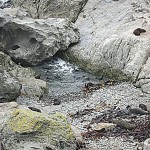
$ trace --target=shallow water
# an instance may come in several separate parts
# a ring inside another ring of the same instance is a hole
[[[52,57],[54,58],[50,60],[43,63],[42,65],[38,66],[35,67],[36,70],[41,73],[41,79],[46,81],[48,83],[49,89],[49,96],[54,97],[58,97],[66,95],[67,98],[68,94],[70,96],[77,95],[77,93],[82,93],[85,83],[91,82],[94,83],[98,83],[101,79],[101,77],[97,77],[84,71],[76,66],[68,62],[66,62],[60,58],[56,57]]]

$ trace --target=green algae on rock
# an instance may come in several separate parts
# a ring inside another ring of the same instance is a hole
[[[2,134],[5,139],[4,145],[5,145],[7,150],[7,145],[13,145],[14,149],[17,149],[18,147],[17,143],[15,143],[16,138],[20,142],[26,143],[30,141],[37,143],[43,144],[42,147],[51,145],[51,146],[64,148],[68,147],[72,149],[76,148],[75,147],[75,141],[76,139],[74,134],[69,123],[68,124],[66,117],[62,115],[64,114],[58,113],[57,113],[50,115],[33,111],[26,109],[16,109],[12,114],[11,118],[8,120]]]

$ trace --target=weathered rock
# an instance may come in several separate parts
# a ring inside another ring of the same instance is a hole
[[[30,15],[30,17],[35,18],[54,18],[70,18],[70,20],[74,22],[77,19],[78,15],[83,7],[87,1],[88,0],[64,0],[66,1],[62,0],[43,0],[12,0],[12,3],[13,7],[20,7],[26,10],[27,10]]]
[[[4,69],[0,69],[0,84],[1,82],[0,87],[0,103],[3,102],[7,102],[16,100],[19,95],[20,95],[21,85],[17,79],[10,74],[5,70]]]
[[[48,115],[41,113],[25,109],[16,109],[13,113],[11,117],[7,122],[2,131],[2,138],[3,138],[2,142],[4,146],[5,149],[10,150],[21,150],[32,149],[32,147],[43,149],[47,147],[53,147],[56,149],[61,149],[74,150],[76,149],[75,142],[75,137],[69,124],[66,119],[62,114],[58,113],[52,115]]]
[[[11,76],[13,75],[12,79],[13,78],[18,78],[16,79],[21,85],[22,83],[21,96],[23,96],[25,98],[33,98],[33,95],[35,99],[36,97],[40,98],[44,96],[43,95],[47,93],[48,88],[45,81],[43,81],[39,79],[34,79],[40,77],[39,73],[36,72],[36,71],[29,67],[25,68],[19,65],[18,65],[11,60],[10,56],[7,55],[2,52],[0,52],[0,68],[2,68],[8,71],[11,75]],[[2,79],[5,76],[1,76]],[[6,92],[4,89],[4,93]]]
[[[11,1],[9,0],[0,0],[0,9],[3,9],[11,6]]]
[[[23,78],[32,78],[30,77],[34,78],[32,77],[39,78],[40,76],[40,74],[38,73],[33,69],[29,67],[26,68],[21,66],[17,65],[15,69],[11,70],[10,73],[14,74],[12,75],[18,78],[19,80]]]
[[[0,26],[0,49],[11,56],[13,60],[20,63],[24,65],[36,65],[40,63],[42,61],[53,56],[58,50],[65,50],[71,43],[75,43],[78,42],[79,38],[79,33],[78,31],[71,22],[67,20],[62,18],[61,19],[57,18],[57,19],[53,18],[45,19],[39,19],[25,18],[22,20],[18,18],[7,15],[3,12],[1,13],[0,14],[0,21],[1,19]]]
[[[150,23],[149,18],[150,4],[145,0],[141,0],[133,2],[129,0],[121,1],[110,1],[109,3],[105,1],[89,0],[80,14],[75,24],[79,27],[81,38],[80,43],[70,48],[66,53],[70,58],[73,61],[79,65],[83,68],[97,74],[102,74],[113,78],[122,80],[130,77],[134,80],[139,79],[138,75],[143,71],[146,73],[143,69],[143,65],[146,64],[149,57],[150,50],[149,31],[149,27]],[[139,35],[141,36],[134,36],[133,31],[138,28],[146,29],[146,32]],[[149,85],[145,86],[142,80],[143,91],[148,89]],[[148,78],[148,76],[145,77]]]
[[[4,68],[8,70],[8,71],[12,70],[16,68],[17,64],[12,61],[10,57],[11,56],[9,56],[4,53],[0,51],[0,68]]]
[[[142,91],[146,93],[150,94],[150,69],[149,71],[150,63],[150,58],[147,56],[148,57],[146,62],[145,63],[141,68],[141,72],[140,72],[137,80],[138,80],[135,85],[138,87],[141,87]]]
[[[48,92],[48,87],[46,82],[42,80],[33,78],[20,78],[19,80],[22,85],[21,93],[20,95],[24,97],[32,98],[36,98],[36,97],[40,99],[40,98],[44,97],[42,96]]]
[[[146,139],[144,143],[144,147],[143,150],[150,150],[150,139]]]
[[[91,128],[94,130],[99,130],[100,131],[104,129],[106,131],[111,130],[116,127],[116,124],[110,123],[99,123],[95,125]]]
[[[23,66],[18,65],[14,62],[11,60],[10,56],[9,56],[4,53],[0,51],[0,68],[4,68],[15,77],[20,78],[25,78],[34,77],[38,78],[40,76],[39,73],[38,73],[34,70],[33,69],[28,67],[27,68],[21,67]]]
[[[5,124],[10,115],[18,106],[19,105],[15,102],[11,102],[7,103],[0,103],[0,132],[2,129],[2,128]],[[0,133],[0,138],[1,136],[1,132]]]

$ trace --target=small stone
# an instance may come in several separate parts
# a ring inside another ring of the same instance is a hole
[[[56,99],[54,99],[53,104],[54,105],[60,105],[61,101],[62,100]]]
[[[41,112],[41,110],[37,108],[32,107],[28,107],[30,110],[38,112]]]
[[[116,127],[116,124],[110,123],[100,123],[96,124],[96,126],[91,128],[94,130],[99,130],[100,131],[104,129],[107,131],[107,130],[111,130]]]

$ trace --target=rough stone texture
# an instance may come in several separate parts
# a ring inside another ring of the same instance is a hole
[[[0,132],[2,129],[2,128],[6,122],[8,120],[5,118],[10,118],[7,116],[11,116],[10,115],[18,106],[19,105],[15,102],[10,102],[8,103],[0,103]],[[1,136],[1,132],[0,133],[0,138]]]
[[[37,98],[35,97],[39,98],[42,98],[44,94],[48,93],[48,87],[46,82],[42,80],[33,78],[20,78],[19,80],[22,85],[21,94],[21,96],[29,98]]]
[[[30,17],[35,18],[55,18],[66,18],[66,17],[70,19],[70,20],[74,22],[77,18],[79,13],[87,1],[87,0],[52,0],[12,0],[12,3],[13,7],[19,7],[25,9],[29,13]]]
[[[149,62],[148,60],[150,52],[149,29],[150,24],[149,15],[150,7],[150,2],[146,0],[140,0],[136,1],[132,0],[126,0],[112,1],[108,2],[103,0],[98,1],[96,0],[89,0],[80,14],[76,22],[76,24],[79,28],[81,34],[81,38],[80,43],[74,46],[67,51],[67,53],[71,60],[78,64],[83,68],[95,73],[106,75],[114,78],[121,79],[127,79],[126,75],[133,78],[134,81],[140,78],[139,73],[141,77],[145,73],[145,79],[149,78],[148,72]],[[133,31],[138,28],[143,28],[147,31],[139,36],[134,36]],[[141,79],[141,85],[144,92],[150,85],[145,86],[145,85]]]
[[[8,70],[9,71],[10,71],[16,68],[17,64],[12,61],[10,57],[11,56],[9,56],[4,53],[0,51],[0,68],[4,68]]]
[[[9,0],[0,0],[0,9],[3,9],[11,6],[11,1]]]
[[[4,53],[0,51],[0,68],[4,68],[10,73],[14,76],[18,78],[25,78],[34,77],[38,78],[40,76],[36,71],[29,67],[25,68],[21,66],[16,64],[16,63],[11,60],[10,56],[9,56]]]
[[[79,33],[78,31],[71,22],[67,20],[62,18],[50,18],[45,20],[43,19],[39,19],[25,18],[21,20],[21,19],[7,15],[3,12],[1,13],[0,14],[0,49],[11,56],[14,61],[19,62],[24,65],[36,65],[42,61],[53,56],[58,50],[65,50],[71,43],[75,43],[78,42],[79,38]]]
[[[0,87],[0,103],[3,102],[7,102],[16,100],[19,95],[20,95],[21,85],[17,79],[10,74],[5,70],[1,68],[0,71],[0,84],[1,82]]]
[[[26,109],[16,109],[12,114],[10,119],[8,119],[2,131],[2,138],[3,138],[2,142],[4,146],[5,149],[10,150],[21,150],[32,149],[33,146],[36,149],[42,149],[42,150],[47,147],[52,147],[55,149],[60,149],[75,150],[75,137],[69,123],[68,123],[66,119],[62,114],[58,113],[56,113],[52,115],[48,115],[44,113],[41,113],[33,111]],[[20,142],[15,142],[18,141]]]
[[[149,150],[150,148],[150,139],[146,139],[148,140],[145,140],[144,145],[144,149],[142,150]]]
[[[43,97],[43,95],[47,93],[48,89],[47,85],[45,81],[39,79],[35,79],[35,78],[39,78],[40,75],[36,71],[29,67],[25,68],[19,65],[18,65],[11,60],[10,56],[7,55],[2,52],[0,52],[0,68],[2,68],[8,71],[11,75],[12,76],[13,74],[12,81],[14,80],[14,77],[18,79],[18,81],[22,86],[21,93],[20,93],[22,97],[27,98],[39,98]],[[2,79],[5,76],[1,76]]]

